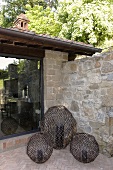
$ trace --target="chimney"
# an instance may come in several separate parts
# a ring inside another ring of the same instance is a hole
[[[16,28],[20,30],[27,31],[28,31],[28,24],[30,21],[26,16],[25,14],[21,13],[14,22],[14,28]]]

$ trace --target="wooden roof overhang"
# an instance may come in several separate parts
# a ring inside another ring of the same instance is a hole
[[[68,54],[68,58],[69,60],[73,60],[74,59],[76,54],[85,55],[91,56],[92,55],[97,52],[101,52],[102,50],[103,49],[93,47],[93,46],[82,43],[80,43],[68,40],[64,40],[56,38],[52,38],[46,35],[39,35],[32,32],[26,31],[22,32],[17,30],[1,28],[0,26],[0,54],[1,56],[10,57],[15,57],[20,58],[21,56],[29,58],[43,58],[45,55],[45,51],[46,49],[64,52],[67,52]]]

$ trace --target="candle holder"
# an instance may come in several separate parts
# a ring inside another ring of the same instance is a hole
[[[15,133],[18,127],[18,123],[17,122],[14,118],[10,117],[9,117],[7,118],[6,118],[2,121],[1,126],[1,131],[6,135],[10,135]]]
[[[74,158],[80,162],[84,163],[88,163],[94,161],[95,159],[99,154],[99,146],[94,136],[90,135],[91,134],[81,133],[76,133],[73,137],[73,139],[70,144],[70,151],[74,157]]]
[[[62,149],[66,147],[68,145],[72,138],[73,134],[75,134],[77,129],[76,128],[76,121],[73,117],[70,111],[64,106],[54,106],[50,108],[49,108],[45,114],[44,125],[44,131],[49,134],[53,143],[53,147],[56,149]]]
[[[41,132],[39,132],[37,133],[31,137],[27,145],[27,154],[30,158],[32,160],[37,163],[43,163],[47,161],[50,157],[52,155],[53,149],[53,145],[48,134]]]

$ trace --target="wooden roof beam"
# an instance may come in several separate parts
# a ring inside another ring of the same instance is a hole
[[[28,47],[22,46],[16,46],[8,44],[0,44],[0,53],[3,54],[15,55],[19,58],[23,56],[27,56],[32,58],[34,57],[37,58],[35,57],[39,58],[37,57],[42,58],[45,56],[45,51],[41,49]]]

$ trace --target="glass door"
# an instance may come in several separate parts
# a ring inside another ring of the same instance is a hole
[[[42,60],[34,59],[24,59],[8,58],[0,57],[0,110],[0,122],[1,126],[0,133],[0,137],[1,137],[14,134],[19,134],[38,129],[40,124],[40,120],[42,119],[43,105],[43,96],[42,92],[43,88],[42,71]]]

